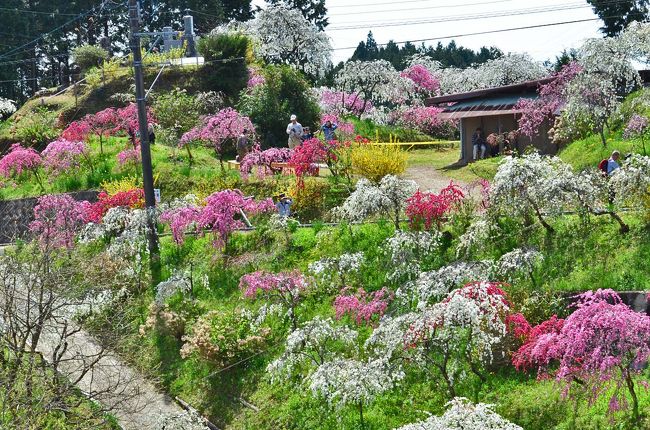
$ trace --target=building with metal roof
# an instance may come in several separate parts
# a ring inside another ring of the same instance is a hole
[[[477,128],[481,128],[485,136],[492,134],[503,135],[518,129],[518,118],[521,113],[515,106],[521,98],[534,99],[538,97],[537,89],[541,85],[551,82],[553,78],[547,78],[539,80],[529,81],[517,84],[429,98],[424,103],[428,106],[437,106],[445,109],[440,115],[441,119],[459,120],[461,143],[460,163],[467,163],[472,161],[472,135]],[[513,150],[523,151],[527,146],[532,145],[543,153],[554,154],[558,149],[548,136],[548,132],[552,126],[550,122],[541,126],[537,137],[531,139],[525,136],[518,136],[509,144]],[[500,143],[500,151],[504,151],[504,144]]]

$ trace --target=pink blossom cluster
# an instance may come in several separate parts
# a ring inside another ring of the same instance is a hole
[[[241,218],[242,212],[251,215],[274,211],[276,208],[271,199],[266,199],[259,201],[244,196],[241,191],[236,189],[216,192],[205,199],[205,206],[201,208],[190,206],[184,209],[175,209],[163,212],[160,219],[172,226],[175,241],[179,245],[183,243],[183,233],[191,229],[199,233],[205,229],[211,230],[215,236],[214,247],[224,247],[232,231],[246,227]]]
[[[11,147],[9,152],[4,157],[0,158],[0,175],[9,178],[13,176],[19,176],[26,171],[36,172],[43,162],[41,155],[37,151],[32,148],[26,148],[15,142]]]
[[[61,137],[67,140],[74,141],[82,141],[88,138],[89,134],[95,134],[101,139],[115,134],[121,131],[126,132],[131,131],[136,132],[139,128],[137,105],[132,103],[125,107],[118,109],[110,107],[98,112],[94,114],[89,114],[80,120],[72,122],[68,126],[63,132]],[[146,112],[148,123],[155,123],[155,118],[149,108]]]
[[[44,167],[51,173],[55,175],[60,175],[72,168],[79,167],[81,158],[86,155],[87,151],[85,144],[81,141],[71,141],[61,138],[48,144],[42,153]]]
[[[337,125],[337,131],[340,136],[338,136],[344,140],[348,140],[353,138],[355,134],[355,128],[353,123],[349,122],[342,121],[337,114],[330,113],[326,113],[321,116],[321,124],[325,124],[328,120],[333,124]]]
[[[328,154],[328,150],[323,142],[317,138],[313,138],[304,142],[294,149],[288,162],[290,166],[294,169],[299,184],[302,184],[302,180],[304,176],[313,174],[317,169],[317,164],[326,161]]]
[[[521,111],[521,116],[518,121],[519,125],[519,131],[523,134],[531,138],[536,136],[541,125],[546,121],[553,117],[556,113],[566,102],[565,90],[569,83],[584,69],[576,62],[571,62],[563,67],[560,71],[555,74],[552,81],[539,87],[538,92],[539,97],[535,99],[521,98],[515,106],[516,109]]]
[[[323,110],[328,113],[336,115],[349,114],[359,116],[372,110],[373,106],[369,100],[366,100],[357,93],[348,93],[341,91],[335,91],[328,89],[324,89],[321,93],[321,98],[320,103]]]
[[[650,316],[633,310],[623,303],[617,293],[610,289],[584,293],[577,298],[576,310],[563,321],[554,317],[531,329],[524,344],[513,356],[513,364],[519,369],[537,368],[542,376],[554,373],[557,380],[567,382],[567,387],[574,381],[581,381],[591,387],[589,391],[594,399],[606,392],[607,382],[614,382],[617,388],[610,402],[611,407],[616,408],[619,404],[619,392],[621,387],[627,387],[634,402],[633,408],[638,415],[638,405],[634,391],[634,383],[631,375],[638,372],[650,357]],[[555,372],[551,370],[555,365],[559,366]]]
[[[140,147],[138,146],[135,148],[129,148],[119,152],[116,156],[118,163],[121,167],[133,166],[137,166],[141,161],[141,154]]]
[[[31,222],[29,227],[31,232],[38,236],[39,243],[42,247],[47,248],[53,247],[58,248],[62,247],[69,248],[73,248],[75,235],[88,220],[87,215],[90,204],[86,201],[75,201],[70,195],[46,195],[38,198],[38,203],[34,209],[35,220]]]
[[[398,113],[397,122],[407,127],[415,129],[428,134],[434,134],[442,128],[447,122],[442,120],[438,117],[443,110],[444,109],[432,106],[427,107],[421,106],[412,106]]]
[[[401,72],[401,76],[412,81],[416,92],[426,95],[429,95],[438,93],[440,89],[440,81],[434,76],[431,73],[425,66],[419,64],[415,64]]]
[[[645,134],[648,129],[648,118],[644,116],[637,114],[633,114],[626,126],[623,135],[624,139],[628,139]]]
[[[429,230],[434,226],[439,229],[446,216],[452,211],[464,200],[465,196],[461,188],[451,182],[448,186],[442,189],[439,194],[424,192],[419,190],[411,197],[407,201],[406,212],[411,228]]]
[[[253,151],[248,153],[240,163],[240,172],[243,178],[247,178],[255,169],[256,176],[261,179],[265,177],[268,174],[276,173],[276,169],[271,166],[272,163],[284,163],[290,160],[293,151],[288,148],[272,148],[262,151],[257,146]]]
[[[304,291],[307,287],[307,282],[304,276],[297,270],[289,272],[283,272],[275,274],[263,271],[259,271],[244,275],[240,280],[239,286],[245,297],[251,299],[256,297],[260,292],[265,293],[269,293],[276,292],[282,294],[288,294],[293,297],[297,296],[297,293]]]
[[[254,127],[249,117],[243,115],[231,108],[226,108],[213,115],[206,116],[203,120],[201,125],[194,128],[184,134],[180,139],[179,146],[182,147],[193,142],[203,142],[213,145],[218,154],[222,152],[224,144],[228,141],[233,141],[242,134],[247,134],[254,131]]]
[[[266,82],[265,78],[260,72],[257,68],[255,68],[249,67],[248,70],[249,78],[247,83],[247,87],[250,89],[254,88],[260,85],[262,85]]]
[[[384,314],[394,296],[386,287],[368,294],[363,288],[359,288],[355,293],[350,287],[345,287],[335,299],[334,304],[337,319],[341,319],[346,314],[350,315],[359,325],[363,323],[369,324],[374,317],[381,318]]]

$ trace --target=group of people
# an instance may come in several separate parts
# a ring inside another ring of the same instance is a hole
[[[314,136],[309,127],[303,127],[297,120],[297,115],[291,115],[290,122],[287,126],[286,132],[288,135],[288,146],[291,150],[295,148],[305,141],[313,138]],[[337,125],[328,120],[321,126],[321,130],[318,132],[322,132],[327,142],[335,140],[335,130],[337,129]]]
[[[512,153],[513,149],[516,147],[518,134],[515,130],[507,133],[492,133],[485,139],[482,129],[478,127],[472,136],[473,158],[474,161],[485,158],[488,156],[496,156],[502,153],[507,155]]]

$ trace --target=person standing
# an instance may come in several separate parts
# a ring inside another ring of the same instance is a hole
[[[155,143],[156,136],[155,135],[154,125],[152,123],[148,123],[148,140],[151,145],[154,145]]]
[[[324,134],[325,138],[326,141],[329,142],[335,140],[336,140],[335,133],[336,128],[337,130],[337,125],[328,120],[321,128]]]
[[[236,148],[237,152],[237,156],[236,161],[241,162],[248,153],[249,151],[249,147],[247,134],[248,130],[244,129],[238,138]]]
[[[291,216],[291,206],[293,202],[291,198],[287,197],[285,193],[281,193],[278,197],[278,202],[276,203],[276,207],[281,218],[285,218]]]
[[[303,134],[303,128],[301,124],[297,120],[296,115],[291,115],[290,120],[292,121],[288,125],[286,131],[289,137],[288,140],[288,146],[291,150],[295,148],[301,144],[301,138]]]
[[[479,155],[479,149],[480,151],[480,157],[481,159],[485,158],[486,147],[486,143],[483,137],[482,128],[478,127],[472,136],[473,156],[473,160],[476,161]]]
[[[610,157],[607,162],[607,168],[606,173],[608,177],[611,176],[614,171],[620,168],[618,161],[620,157],[620,152],[616,150],[614,151],[613,151]]]
[[[312,133],[311,132],[310,127],[306,127],[302,128],[304,129],[303,135],[301,137],[302,142],[304,142],[313,138],[314,138],[314,134]]]

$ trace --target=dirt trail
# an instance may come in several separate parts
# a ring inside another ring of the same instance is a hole
[[[438,193],[443,188],[450,184],[451,179],[445,176],[438,170],[432,167],[426,166],[410,166],[406,171],[403,178],[414,180],[423,191],[432,191]],[[463,182],[458,180],[453,180],[454,183],[463,186],[467,185]]]

